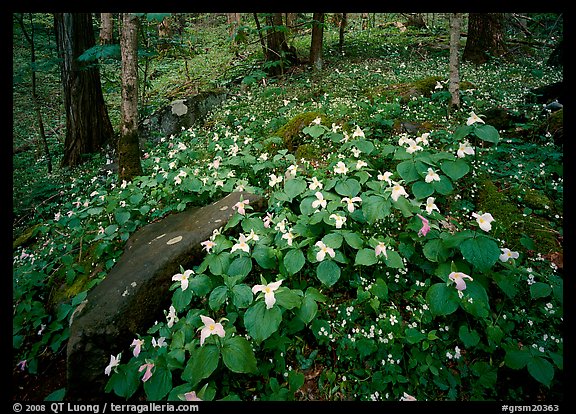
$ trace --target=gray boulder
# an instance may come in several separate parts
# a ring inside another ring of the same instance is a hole
[[[156,141],[163,137],[179,133],[184,129],[188,129],[199,121],[206,117],[209,112],[215,107],[221,104],[226,98],[226,92],[222,90],[209,91],[201,92],[196,95],[174,101],[159,110],[142,122],[139,129],[139,133],[141,141]]]
[[[168,309],[172,295],[169,289],[172,283],[171,277],[180,271],[180,266],[187,268],[199,264],[205,254],[200,243],[208,239],[215,230],[225,225],[235,212],[233,207],[240,199],[249,200],[253,211],[263,211],[266,207],[265,198],[245,192],[235,192],[212,204],[199,208],[192,208],[180,213],[170,215],[158,221],[145,226],[133,234],[127,242],[123,254],[104,280],[89,292],[86,299],[77,309],[71,321],[70,336],[67,347],[67,397],[78,399],[91,399],[104,396],[105,385],[109,378],[103,371],[110,361],[110,356],[126,350],[137,334],[143,334],[155,321],[164,319],[164,310]]]

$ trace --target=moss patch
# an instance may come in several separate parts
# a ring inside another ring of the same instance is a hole
[[[562,250],[557,240],[556,232],[550,228],[549,222],[545,218],[533,215],[524,216],[523,212],[518,207],[515,201],[511,201],[512,194],[508,194],[503,191],[499,191],[496,185],[490,179],[485,179],[480,182],[477,210],[491,213],[494,219],[492,235],[506,241],[506,247],[515,250],[523,250],[527,249],[521,244],[521,239],[527,236],[534,242],[534,251],[544,255]]]
[[[295,116],[290,120],[276,132],[276,136],[281,138],[285,148],[291,153],[295,153],[299,146],[306,143],[306,138],[302,131],[304,128],[309,126],[318,116],[321,120],[322,125],[330,125],[331,122],[326,115],[318,112],[305,112]]]

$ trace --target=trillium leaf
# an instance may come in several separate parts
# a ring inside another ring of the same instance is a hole
[[[459,329],[459,337],[462,341],[465,347],[468,348],[474,347],[480,342],[480,337],[478,333],[474,330],[470,330],[466,325],[462,325]]]
[[[378,259],[375,254],[375,250],[368,248],[363,248],[358,251],[355,258],[355,266],[359,265],[370,266],[377,263]]]
[[[363,245],[363,241],[361,237],[358,234],[354,232],[344,232],[342,234],[344,238],[344,239],[349,246],[355,249],[360,249]]]
[[[232,303],[238,308],[240,309],[248,307],[253,301],[253,294],[251,289],[248,285],[244,284],[239,284],[234,286],[231,290]]]
[[[481,235],[474,238],[465,239],[460,246],[460,250],[464,258],[471,264],[481,272],[486,272],[498,261],[501,253],[497,243],[493,240],[487,237]]]
[[[212,282],[210,278],[204,274],[199,274],[193,278],[189,279],[189,289],[193,290],[195,294],[201,297],[205,296],[211,291],[212,287]]]
[[[222,349],[222,358],[225,365],[232,371],[238,373],[256,373],[257,369],[257,363],[255,355],[249,342],[243,336],[235,336],[226,339],[223,344]]]
[[[302,300],[301,306],[297,309],[296,314],[305,324],[309,324],[313,320],[317,313],[318,307],[317,303],[313,295],[306,294]]]
[[[188,381],[190,383],[190,387],[195,387],[201,380],[209,377],[216,369],[218,365],[220,357],[220,351],[217,346],[209,344],[205,344],[202,346],[194,349],[190,352],[190,356],[187,364],[182,373],[181,377],[184,381]]]
[[[148,381],[144,382],[143,387],[149,401],[159,401],[163,399],[168,393],[172,388],[172,372],[169,370],[161,366],[155,366],[153,369],[153,374]]]
[[[220,308],[224,303],[228,297],[228,287],[222,285],[215,288],[211,293],[209,297],[209,305],[211,309],[216,310]]]
[[[250,257],[244,256],[239,256],[232,261],[229,266],[227,272],[228,276],[239,276],[242,278],[246,277],[252,269],[252,261]]]
[[[394,251],[387,251],[387,257],[384,258],[385,264],[389,267],[400,269],[404,269],[404,264],[401,257],[398,252]]]
[[[461,302],[461,307],[467,312],[474,316],[484,318],[488,317],[489,313],[489,307],[488,296],[484,287],[480,283],[472,281],[468,282],[467,280],[467,287],[464,291],[465,295],[469,296],[473,300],[471,301],[465,300]]]
[[[433,194],[434,192],[434,187],[429,183],[424,182],[426,181],[417,181],[412,184],[411,190],[415,198],[419,200],[427,197]]]
[[[419,180],[422,177],[419,173],[413,160],[407,160],[402,162],[397,165],[396,169],[399,174],[406,183],[408,183]]]
[[[274,249],[268,246],[257,244],[254,249],[252,253],[252,257],[256,260],[257,264],[264,269],[270,269],[276,267],[276,257],[274,253]]]
[[[350,142],[355,146],[355,147],[363,153],[369,155],[367,154],[373,153],[372,152],[375,148],[374,144],[370,141],[365,139],[360,138]]]
[[[538,381],[543,384],[549,389],[552,380],[554,376],[554,368],[552,364],[548,361],[540,356],[536,356],[529,361],[527,365],[528,372]]]
[[[500,137],[498,132],[496,128],[490,125],[483,124],[481,125],[476,125],[474,130],[474,134],[479,138],[485,141],[490,142],[496,144],[499,142]]]
[[[461,178],[469,172],[470,168],[467,162],[462,159],[458,159],[454,160],[447,160],[442,163],[440,167],[443,172],[450,178],[455,181]]]
[[[338,182],[335,187],[335,190],[339,195],[347,197],[355,197],[359,193],[361,189],[361,185],[357,180],[352,178],[349,178]]]
[[[435,191],[443,195],[447,195],[453,192],[453,186],[451,182],[446,176],[442,175],[440,175],[440,181],[434,181],[431,183]]]
[[[341,234],[332,232],[328,234],[322,238],[322,241],[325,245],[334,249],[337,249],[341,247],[343,239],[343,237]]]
[[[292,199],[305,191],[307,187],[306,181],[302,178],[296,177],[297,178],[290,179],[285,181],[284,191],[289,198]]]
[[[536,299],[546,297],[550,295],[552,291],[552,289],[549,284],[546,284],[541,282],[537,282],[530,285],[530,292],[532,299]]]
[[[339,266],[333,261],[329,260],[325,260],[320,262],[317,268],[317,276],[320,281],[325,285],[329,287],[334,285],[339,279],[341,274],[341,270]]]
[[[367,220],[370,225],[377,221],[383,219],[389,215],[391,211],[391,205],[390,201],[380,196],[371,196],[363,200],[362,207],[361,207]]]
[[[275,292],[276,304],[284,308],[289,309],[300,306],[302,300],[301,291],[293,290],[286,288],[280,288]],[[296,292],[300,292],[300,295],[296,293]]]
[[[518,350],[514,349],[506,352],[504,361],[507,366],[513,369],[521,369],[525,367],[532,358],[532,356],[529,351],[525,350]]]
[[[301,270],[305,263],[305,259],[304,255],[302,251],[298,249],[290,249],[284,257],[283,263],[290,275],[294,274]]]
[[[282,320],[282,310],[277,306],[267,309],[263,299],[254,303],[254,305],[248,308],[244,315],[244,324],[250,336],[258,343],[259,343],[271,336],[275,332],[276,332]]]
[[[448,315],[456,311],[459,306],[459,298],[454,287],[448,286],[444,283],[436,283],[429,288],[426,294],[426,300],[432,313],[433,314],[438,316],[443,315]]]
[[[176,288],[172,298],[172,303],[177,311],[180,312],[184,310],[189,305],[193,295],[193,291],[189,286],[184,292],[180,287]]]
[[[427,241],[423,248],[423,253],[427,259],[433,262],[443,262],[447,259],[449,255],[449,251],[444,245],[443,241],[440,239],[434,239]]]

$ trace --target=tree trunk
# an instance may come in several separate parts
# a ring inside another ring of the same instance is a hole
[[[347,24],[347,13],[343,13],[342,12],[341,17],[339,24],[339,52],[342,53],[343,51],[345,28]]]
[[[449,71],[449,90],[451,97],[450,109],[455,108],[460,108],[460,98],[459,85],[460,81],[459,70],[459,50],[460,36],[462,21],[462,13],[450,13],[450,48]]]
[[[101,45],[112,44],[114,43],[113,34],[113,13],[100,13],[101,22],[101,26],[100,30],[99,41]]]
[[[241,13],[226,13],[227,17],[227,21],[229,30],[229,37],[231,38],[232,42],[235,42],[236,33],[239,26],[240,26],[241,20]]]
[[[498,57],[504,55],[507,49],[504,39],[504,17],[503,13],[470,13],[468,21],[468,35],[466,45],[463,52],[462,60],[471,62],[477,64],[483,64],[493,57]]]
[[[122,95],[121,108],[122,116],[121,133],[118,150],[119,156],[118,166],[119,178],[121,180],[131,181],[135,177],[143,174],[140,159],[140,153],[138,129],[138,56],[137,52],[138,48],[138,18],[134,15],[130,13],[122,13],[121,47],[122,65]]]
[[[105,144],[113,140],[114,132],[108,114],[101,87],[99,68],[94,65],[87,66],[77,59],[83,52],[96,45],[91,13],[54,13],[55,29],[59,56],[62,60],[61,65],[61,75],[64,93],[64,102],[66,113],[66,135],[64,145],[64,154],[61,166],[75,166],[84,162],[84,155],[97,152],[102,149]]]
[[[41,112],[36,91],[36,71],[32,68],[31,76],[32,96],[34,107],[36,114],[44,151],[47,159],[47,169],[49,174],[52,173],[52,163],[46,136]],[[32,13],[29,14],[31,28],[30,35],[26,30],[23,19],[23,14],[20,12],[18,20],[24,35],[30,46],[30,53],[31,57],[30,60],[33,67],[35,64],[35,54],[34,31],[34,23],[32,19]]]
[[[366,30],[368,28],[369,20],[369,13],[361,13],[362,26],[362,30]]]
[[[324,25],[324,13],[314,13],[313,16],[312,31],[310,53],[310,62],[312,66],[313,70],[321,70],[323,65],[322,56],[323,37]]]
[[[296,13],[285,13],[286,23],[286,25],[289,31],[293,31],[295,27],[298,14]]]
[[[278,61],[278,64],[272,65],[270,69],[273,76],[279,76],[284,75],[285,63],[293,63],[296,59],[295,49],[290,48],[287,43],[284,31],[278,30],[275,28],[283,25],[282,13],[274,13],[271,15],[266,15],[266,24],[272,28],[267,33],[267,45],[265,57],[267,62],[271,62]]]

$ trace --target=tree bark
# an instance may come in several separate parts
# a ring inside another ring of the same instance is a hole
[[[323,66],[322,53],[323,40],[324,22],[324,13],[314,13],[313,16],[312,31],[310,53],[310,62],[312,65],[313,70],[321,70]]]
[[[113,141],[114,133],[108,114],[101,87],[99,68],[94,65],[86,65],[77,59],[83,52],[96,45],[91,13],[54,13],[58,54],[61,59],[61,75],[64,93],[64,102],[66,113],[66,133],[64,145],[64,155],[60,166],[75,166],[82,163],[86,154],[95,153],[102,149],[105,144]]]
[[[285,32],[275,28],[283,25],[282,13],[274,13],[271,15],[266,15],[266,24],[272,28],[267,31],[267,45],[265,57],[267,62],[279,61],[279,64],[271,66],[271,73],[275,76],[279,76],[284,75],[285,63],[293,63],[296,59],[295,50],[292,50],[288,45],[286,39]]]
[[[101,26],[100,30],[99,41],[101,45],[112,44],[114,43],[113,34],[113,13],[100,13],[101,22]]]
[[[122,18],[121,45],[122,67],[122,96],[121,109],[122,115],[121,134],[118,147],[119,159],[118,164],[119,180],[131,181],[134,177],[142,175],[142,170],[140,158],[139,136],[138,131],[138,74],[137,70],[138,66],[138,18],[134,15],[130,13],[123,13]]]
[[[347,24],[347,13],[343,13],[342,12],[341,17],[339,24],[339,52],[342,53],[343,51],[344,38],[345,32],[345,28]]]
[[[34,106],[38,122],[39,129],[44,151],[47,159],[47,169],[49,174],[52,173],[52,163],[46,136],[41,112],[36,90],[36,73],[33,68],[31,73],[32,95]],[[32,18],[32,13],[29,13],[29,15],[31,26],[31,32],[28,34],[24,25],[23,18],[23,14],[19,14],[19,22],[22,31],[30,46],[31,60],[33,66],[35,62],[34,24]]]
[[[227,17],[227,22],[229,26],[229,36],[232,40],[232,42],[235,42],[236,33],[239,26],[240,26],[241,20],[241,13],[226,13]]]
[[[462,60],[471,62],[477,64],[483,64],[493,57],[498,57],[504,55],[507,49],[504,39],[504,17],[503,13],[469,13],[468,34],[466,45],[463,52]]]
[[[460,95],[459,86],[460,82],[459,69],[459,51],[460,35],[462,20],[462,13],[450,13],[450,48],[449,71],[449,90],[451,97],[450,109],[455,108],[460,108]]]

